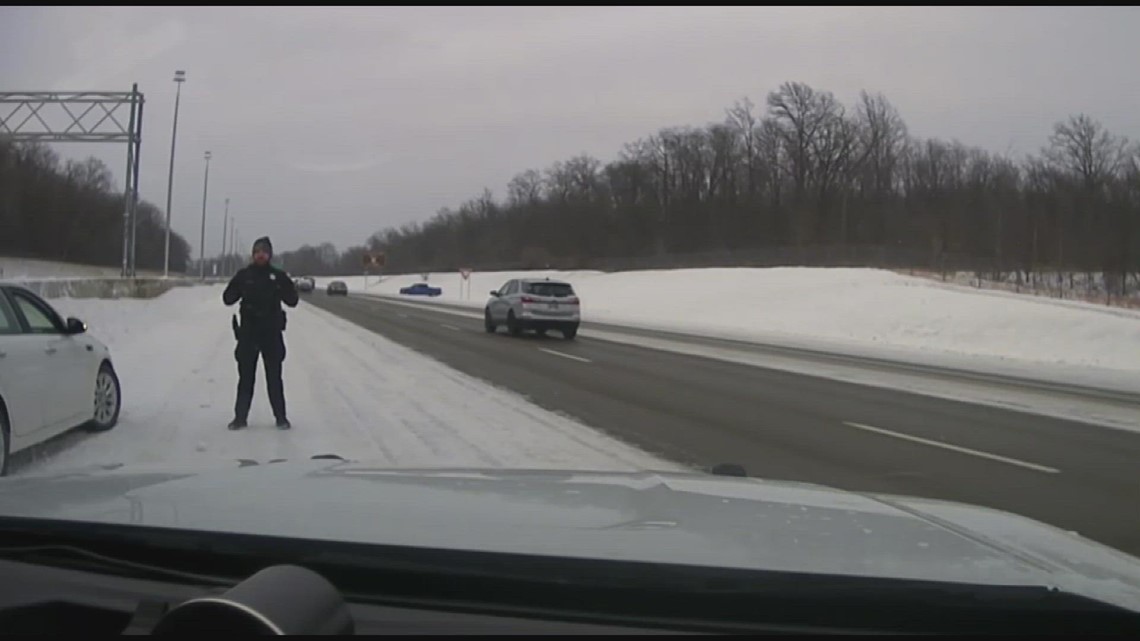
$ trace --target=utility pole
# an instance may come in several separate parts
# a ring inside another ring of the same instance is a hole
[[[185,80],[185,71],[176,70],[174,80],[177,86],[172,135],[166,208],[166,221],[164,267],[164,278],[169,277],[169,264],[171,224],[172,190],[175,153],[175,148],[181,85]]]
[[[236,216],[230,219],[230,231],[229,246],[230,244],[229,255],[231,256],[235,254],[236,242]],[[236,272],[239,266],[235,264],[233,271]]]
[[[204,256],[205,242],[204,238],[208,188],[209,164],[212,155],[210,151],[206,151],[204,156],[205,162],[205,168],[203,194],[201,223],[200,240],[200,258],[199,263],[200,279],[204,280],[205,273],[204,264]]]
[[[137,92],[137,83],[133,85],[132,93],[138,95],[137,112],[137,142],[133,160],[132,179],[133,184],[130,197],[131,205],[130,210],[131,214],[130,243],[130,278],[137,278],[136,248],[137,244],[138,213],[139,190],[138,186],[139,180],[139,169],[141,154],[141,138],[143,109],[145,102]]]
[[[225,198],[225,209],[223,227],[223,231],[220,256],[222,265],[221,269],[224,276],[225,274],[226,252],[226,236],[228,225],[228,213],[230,198]]]
[[[126,179],[124,190],[123,237],[122,260],[122,268],[121,277],[126,278],[131,277],[130,251],[132,212],[132,173],[134,166],[134,156],[137,151],[134,136],[136,131],[137,99],[137,83],[131,91],[130,119],[128,129],[128,146],[127,161],[125,173]]]

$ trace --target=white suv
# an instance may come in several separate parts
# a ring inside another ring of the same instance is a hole
[[[540,334],[552,329],[559,330],[567,340],[575,338],[580,322],[580,301],[569,283],[548,279],[516,279],[508,281],[498,291],[493,291],[485,309],[485,328],[488,333],[495,332],[499,324],[505,324],[510,334],[517,336],[525,330],[533,330]]]

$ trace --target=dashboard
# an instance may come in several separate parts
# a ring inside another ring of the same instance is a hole
[[[193,634],[198,633],[347,635],[776,633],[795,634],[873,633],[1054,634],[1140,634],[1140,615],[1075,594],[1033,586],[996,586],[572,558],[307,540],[231,533],[205,533],[133,526],[13,519],[0,527],[0,632],[12,634]]]
[[[0,576],[6,577],[0,590],[0,629],[9,634],[190,634],[203,631],[265,634],[411,635],[434,634],[662,634],[668,630],[594,624],[357,603],[344,599],[336,589],[319,575],[298,566],[281,565],[268,567],[229,589],[130,578],[9,561],[0,561]]]

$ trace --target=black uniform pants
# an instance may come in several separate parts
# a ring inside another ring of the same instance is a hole
[[[235,352],[238,368],[239,378],[235,411],[235,418],[243,420],[247,419],[252,401],[256,376],[256,367],[259,354],[263,362],[269,399],[276,419],[286,419],[286,405],[284,395],[282,377],[282,364],[285,358],[285,347],[282,333],[278,331],[265,332],[251,332],[239,339]]]

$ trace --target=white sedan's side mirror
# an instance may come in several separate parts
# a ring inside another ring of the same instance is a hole
[[[66,322],[67,333],[72,335],[81,334],[87,331],[87,325],[77,318],[69,317]]]

